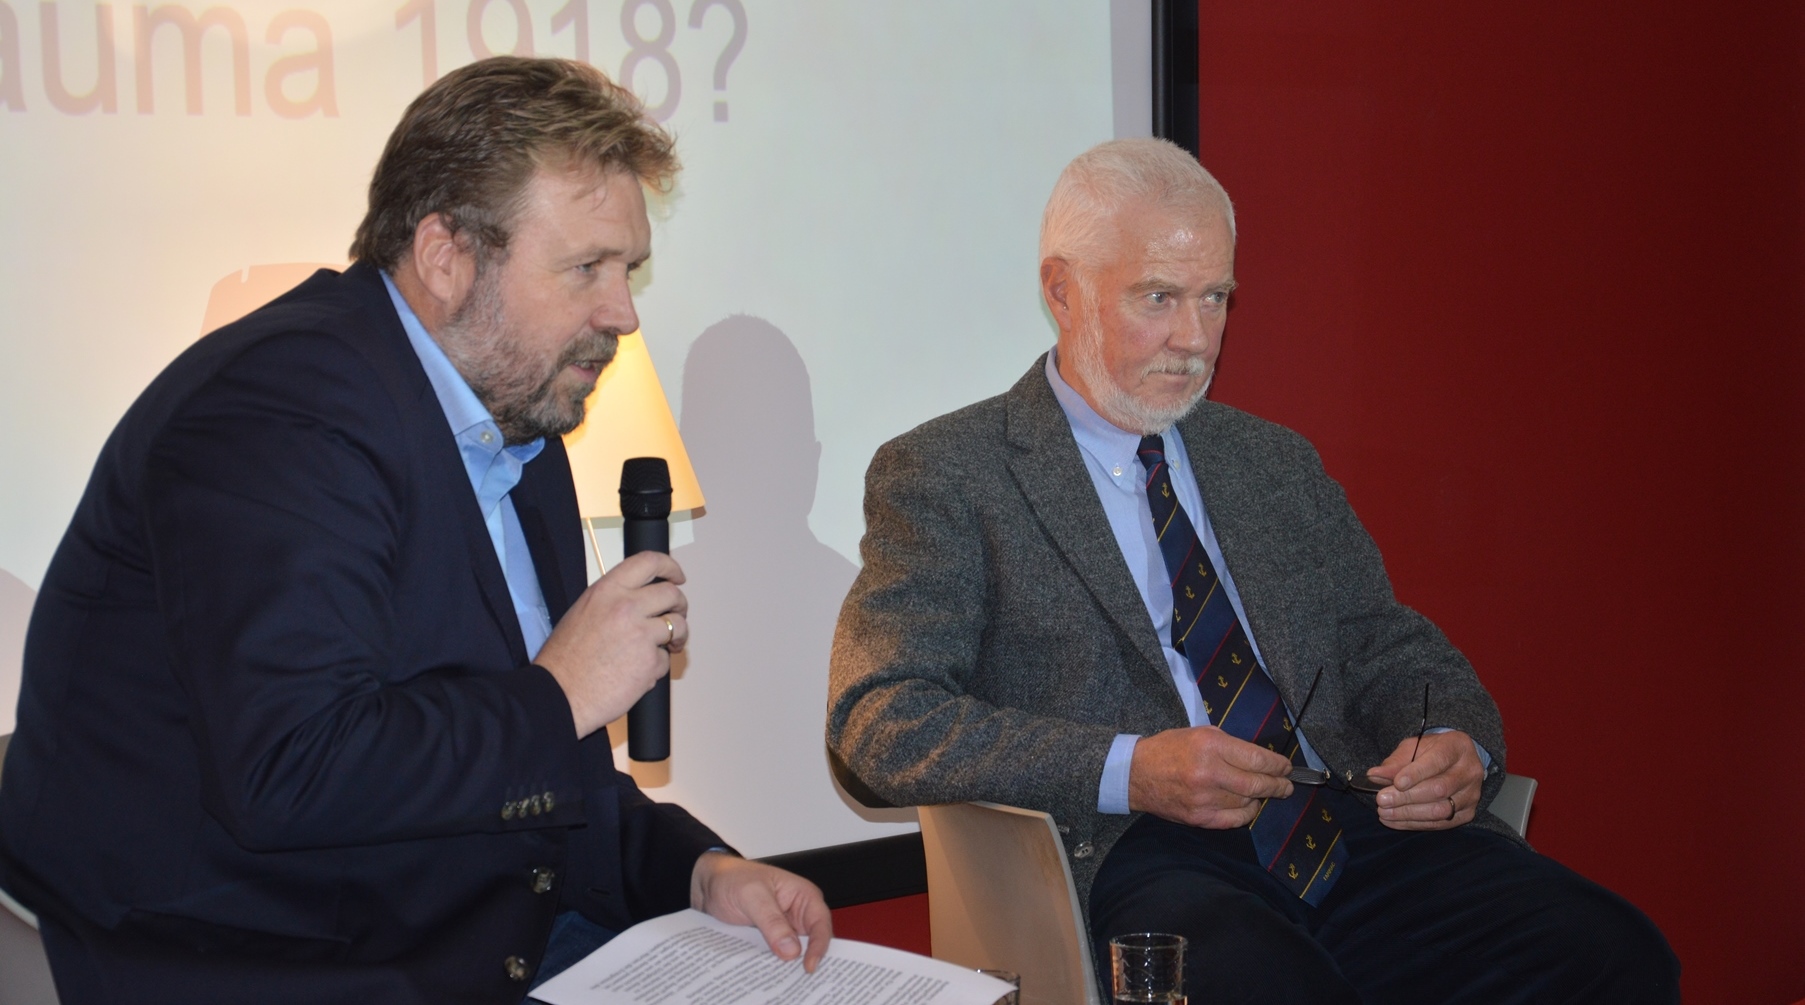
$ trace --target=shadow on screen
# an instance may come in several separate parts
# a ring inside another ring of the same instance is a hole
[[[711,325],[691,346],[683,372],[680,429],[708,499],[707,516],[694,522],[694,542],[673,552],[686,574],[695,637],[688,655],[686,700],[707,700],[711,750],[738,750],[780,774],[763,778],[765,791],[799,785],[831,784],[823,740],[829,650],[838,613],[857,571],[855,564],[816,538],[807,521],[816,495],[821,446],[816,437],[810,380],[806,365],[787,335],[765,320],[741,315]],[[841,801],[868,820],[912,821],[913,811],[869,811],[840,793]]]

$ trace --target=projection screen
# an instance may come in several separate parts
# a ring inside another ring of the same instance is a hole
[[[629,84],[676,133],[686,168],[676,190],[654,207],[654,255],[637,292],[646,343],[695,463],[708,508],[673,527],[674,551],[690,575],[694,642],[674,681],[675,757],[661,768],[634,770],[655,798],[681,801],[751,856],[828,845],[912,829],[912,816],[855,811],[830,783],[820,740],[828,645],[840,600],[856,569],[863,470],[878,444],[932,416],[1004,390],[1053,339],[1035,287],[1038,213],[1057,171],[1073,154],[1106,137],[1147,134],[1147,4],[1104,0],[448,0],[239,0],[129,4],[0,0],[0,330],[7,365],[0,367],[0,508],[0,732],[10,732],[28,608],[105,436],[157,371],[201,334],[210,291],[224,278],[282,266],[343,263],[380,147],[404,106],[429,80],[484,54],[511,52],[584,58]]]

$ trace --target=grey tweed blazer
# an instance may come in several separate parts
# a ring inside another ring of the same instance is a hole
[[[832,651],[827,741],[873,791],[901,805],[987,800],[1047,811],[1059,825],[1083,904],[1101,862],[1134,817],[1097,813],[1098,786],[1109,745],[1121,731],[1146,735],[1188,724],[1155,633],[1047,378],[1044,355],[1010,391],[926,423],[881,447],[867,472],[862,570],[843,606]],[[1377,549],[1307,441],[1286,429],[1207,400],[1179,425],[1206,508],[1270,673],[1292,708],[1299,706],[1318,667],[1326,670],[1304,724],[1313,746],[1332,766],[1357,769],[1377,764],[1420,725],[1423,683],[1433,682],[1432,724],[1464,730],[1494,757],[1485,799],[1500,785],[1505,746],[1498,710],[1465,659],[1431,622],[1395,600]],[[1488,813],[1477,824],[1507,833]]]

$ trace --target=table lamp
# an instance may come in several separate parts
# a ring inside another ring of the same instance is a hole
[[[575,483],[579,508],[599,570],[606,571],[595,535],[595,520],[621,517],[619,485],[623,460],[634,457],[662,457],[668,462],[673,490],[672,513],[703,508],[704,498],[641,332],[620,336],[615,357],[601,375],[586,403],[585,423],[564,437]]]

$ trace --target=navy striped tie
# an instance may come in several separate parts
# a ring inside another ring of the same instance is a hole
[[[1223,731],[1288,756],[1295,765],[1306,763],[1289,712],[1266,672],[1259,666],[1241,624],[1194,527],[1173,491],[1161,435],[1144,436],[1137,454],[1147,473],[1146,491],[1153,523],[1173,590],[1172,647],[1187,657],[1196,676],[1206,716]],[[1318,904],[1341,873],[1349,856],[1341,839],[1340,814],[1354,811],[1358,804],[1345,795],[1322,787],[1297,786],[1290,798],[1265,800],[1251,827],[1254,848],[1262,865],[1284,885],[1312,906]]]

